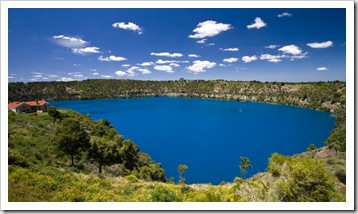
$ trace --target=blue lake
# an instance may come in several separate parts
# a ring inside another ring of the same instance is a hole
[[[50,104],[59,108],[71,109],[84,114],[91,113],[91,118],[95,120],[106,118],[113,124],[117,131],[125,137],[130,139],[141,148],[142,152],[148,153],[154,161],[161,163],[166,172],[166,177],[174,177],[177,182],[179,175],[177,171],[178,164],[186,164],[189,168],[185,174],[187,183],[207,183],[218,184],[222,181],[231,182],[236,176],[240,177],[240,171],[238,167],[240,163],[240,156],[246,156],[251,160],[252,168],[247,170],[247,178],[266,169],[269,156],[276,152],[286,155],[291,155],[304,152],[311,143],[320,148],[334,127],[335,118],[326,112],[291,106],[257,103],[188,98],[153,97],[149,98],[62,101],[50,102]]]

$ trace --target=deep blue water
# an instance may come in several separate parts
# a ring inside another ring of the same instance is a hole
[[[245,156],[249,158],[253,167],[247,170],[247,177],[266,170],[269,156],[276,152],[286,155],[291,155],[304,152],[311,143],[320,148],[334,127],[335,118],[328,113],[299,107],[281,105],[217,100],[189,98],[180,98],[155,97],[151,98],[140,98],[93,100],[59,101],[49,103],[59,108],[71,109],[84,114],[90,113],[93,120],[107,118],[125,138],[129,138],[140,147],[142,151],[148,153],[154,161],[161,163],[166,172],[167,179],[172,176],[178,181],[177,168],[179,164],[185,164],[189,167],[185,175],[187,183],[207,183],[218,184],[222,181],[232,181],[236,176],[240,176],[240,171],[238,167],[240,163],[240,156]]]

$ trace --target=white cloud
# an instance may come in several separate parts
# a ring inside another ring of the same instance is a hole
[[[162,56],[174,58],[175,57],[181,57],[184,55],[180,53],[170,53],[166,52],[158,53],[152,52],[151,55],[158,56]]]
[[[84,75],[80,73],[82,72],[71,72],[69,73],[68,74],[68,75],[76,77],[83,77]]]
[[[267,60],[268,62],[272,62],[277,63],[282,61],[281,57],[282,58],[284,58],[287,56],[283,55],[277,55],[265,54],[261,54],[260,59],[263,60]]]
[[[158,65],[154,66],[155,71],[156,70],[163,71],[170,73],[172,73],[175,71],[173,71],[171,66],[165,65]]]
[[[147,69],[140,68],[140,69],[137,70],[139,71],[143,74],[149,74],[152,72]]]
[[[318,42],[311,43],[307,43],[307,47],[308,46],[312,48],[327,48],[332,46],[333,44],[333,42],[331,41],[326,41],[328,42],[316,43]]]
[[[267,45],[269,46],[265,46],[265,48],[274,49],[280,46],[278,45]]]
[[[96,76],[94,75],[99,75],[99,73],[98,72],[95,72],[91,74],[93,75]]]
[[[89,43],[79,38],[74,37],[70,37],[62,35],[57,35],[59,36],[52,36],[52,39],[53,37],[55,43],[61,46],[62,46],[70,48],[79,48],[84,47]]]
[[[83,65],[79,64],[73,64],[73,66],[76,66],[79,67]]]
[[[315,70],[320,71],[330,70],[328,68],[324,67],[320,67]]]
[[[214,43],[210,43],[205,46],[214,46],[216,44]]]
[[[196,58],[201,56],[194,54],[193,54],[189,54],[188,57],[191,57]]]
[[[119,61],[128,60],[126,58],[118,56],[111,55],[109,58],[111,61]]]
[[[139,35],[143,33],[143,29],[136,24],[131,22],[127,22],[129,23],[127,24],[124,22],[118,22],[111,25],[115,28],[120,28],[126,30],[130,30],[138,33]]]
[[[223,64],[219,64],[220,67],[226,67],[228,65]]]
[[[170,63],[169,66],[176,67],[180,67],[180,65],[176,63]]]
[[[285,17],[285,16],[289,17],[293,15],[287,12],[284,12],[281,14],[276,15],[281,18],[281,17]]]
[[[83,55],[93,53],[100,53],[99,48],[97,47],[87,47],[83,48],[72,48],[73,53]]]
[[[119,57],[112,55],[108,57],[103,57],[102,55],[97,58],[99,61],[122,61],[127,60],[127,59],[123,57]]]
[[[230,63],[238,61],[238,58],[227,58],[222,60],[225,62],[226,62]]]
[[[48,74],[48,77],[53,78],[55,78],[60,77],[58,75],[54,74]]]
[[[216,21],[208,20],[209,21],[202,22],[197,25],[197,28],[196,28],[192,31],[196,34],[192,35],[189,35],[189,38],[202,39],[206,37],[212,37],[217,35],[220,34],[220,33],[228,30],[231,29],[231,25],[230,24],[218,23]]]
[[[130,64],[123,64],[122,67],[130,67]]]
[[[285,46],[279,49],[278,50],[288,54],[297,55],[302,53],[302,50],[298,47],[295,45],[287,45],[289,46]]]
[[[101,75],[102,78],[113,78],[113,76],[111,75]]]
[[[240,49],[236,48],[220,48],[220,50],[225,51],[237,51]]]
[[[257,59],[256,55],[252,55],[254,56],[243,56],[242,59],[245,63],[249,63],[253,61],[256,61]]]
[[[107,57],[103,57],[102,55],[97,58],[99,61],[109,61],[111,60]]]
[[[247,25],[248,30],[249,29],[254,28],[259,29],[267,25],[260,17],[256,17],[255,19],[255,23],[251,24],[252,25]]]
[[[146,66],[150,66],[154,64],[153,62],[144,62],[140,64],[137,65]]]
[[[203,69],[207,68],[211,68],[215,67],[216,63],[215,62],[211,62],[206,60],[205,61],[197,60],[193,62],[193,65],[186,67],[188,70],[194,72],[196,74],[200,72],[204,72],[207,71]]]
[[[128,74],[126,72],[122,71],[118,70],[120,71],[116,71],[115,74],[118,76],[125,76]]]
[[[74,81],[74,79],[65,77],[61,77],[58,81],[62,81],[66,82],[70,81]]]
[[[198,40],[197,43],[202,44],[204,44],[205,43],[207,39],[200,39],[202,40]]]

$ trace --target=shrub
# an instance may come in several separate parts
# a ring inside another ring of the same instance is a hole
[[[149,201],[154,202],[179,202],[183,200],[181,198],[177,196],[175,192],[168,188],[163,186],[158,186],[160,187],[155,188],[153,192],[149,195]]]
[[[138,178],[134,175],[127,175],[129,176],[125,176],[125,180],[126,178],[130,183],[134,183],[138,182]]]
[[[341,169],[335,172],[335,176],[337,177],[339,181],[345,184],[346,184],[346,174],[345,170]]]

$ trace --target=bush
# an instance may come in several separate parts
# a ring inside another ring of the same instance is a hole
[[[129,176],[125,176],[125,180],[126,178],[130,183],[134,183],[138,182],[138,178],[134,175],[127,175]]]
[[[339,181],[345,184],[346,184],[346,174],[345,170],[339,169],[341,170],[339,170],[335,172],[335,176],[337,177]]]
[[[179,202],[183,200],[181,198],[177,196],[175,192],[168,188],[163,186],[158,186],[160,187],[155,188],[153,192],[149,195],[149,201],[154,202]]]

